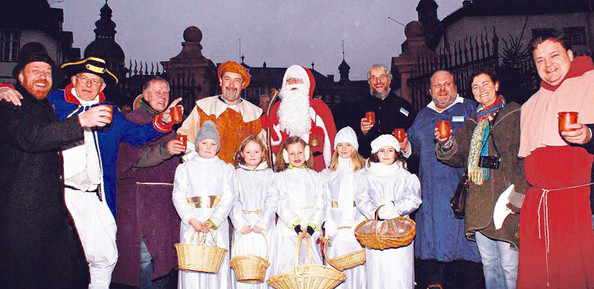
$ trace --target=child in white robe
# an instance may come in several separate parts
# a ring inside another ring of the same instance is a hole
[[[355,199],[357,208],[369,219],[373,219],[377,210],[378,217],[384,220],[391,219],[401,216],[407,216],[419,207],[421,203],[420,183],[417,177],[403,168],[403,163],[400,159],[400,146],[397,140],[391,135],[384,134],[380,136],[371,142],[372,154],[368,160],[368,165],[365,173],[369,186],[366,193],[357,195]],[[414,242],[407,246],[396,248],[380,250],[366,248],[366,274],[367,288],[414,289]]]
[[[176,170],[172,197],[173,203],[181,219],[180,242],[185,243],[196,242],[198,231],[207,234],[206,245],[214,245],[229,249],[229,228],[227,217],[236,200],[233,188],[233,178],[234,170],[233,166],[222,161],[216,155],[221,147],[219,135],[213,122],[206,120],[196,135],[196,150],[198,154],[186,162],[178,166]],[[232,288],[229,263],[229,252],[227,252],[220,267],[218,274],[214,274],[179,270],[178,288],[183,289],[206,288]]]
[[[276,225],[275,221],[278,199],[274,178],[274,172],[267,165],[265,146],[261,139],[254,135],[250,135],[242,142],[235,155],[234,159],[238,167],[235,171],[234,186],[238,200],[231,211],[230,216],[234,229],[233,237],[232,256],[253,255],[265,257],[268,249],[273,247],[274,242],[273,237]],[[266,283],[252,284],[237,281],[234,274],[235,289],[267,289]],[[273,253],[269,251],[269,263],[274,264]],[[269,277],[267,273],[265,280]]]
[[[299,235],[303,237],[298,264],[305,264],[307,260],[307,244],[306,239],[310,237],[312,264],[322,264],[321,252],[315,242],[321,237],[321,225],[325,218],[325,207],[328,191],[328,187],[323,177],[310,168],[313,167],[313,159],[308,145],[300,138],[296,136],[292,136],[285,141],[277,157],[276,171],[282,171],[276,175],[276,186],[279,196],[279,200],[277,212],[278,216],[275,256],[275,263],[271,265],[271,276],[285,272],[294,267],[296,246]]]
[[[325,252],[327,258],[336,258],[349,253],[363,249],[354,234],[354,230],[358,224],[366,219],[357,209],[354,204],[354,197],[360,194],[365,194],[367,189],[367,180],[360,170],[364,168],[365,160],[357,151],[358,143],[355,131],[350,127],[345,127],[337,133],[334,141],[335,151],[332,157],[330,166],[321,172],[328,184],[330,190],[327,205],[327,218],[324,223],[325,235],[329,242]],[[342,289],[366,289],[365,265],[361,265],[343,271],[347,276],[346,280],[335,288]]]

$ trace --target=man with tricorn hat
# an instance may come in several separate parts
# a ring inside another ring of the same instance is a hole
[[[16,90],[23,96],[19,106],[0,101],[0,185],[0,273],[0,282],[2,288],[86,288],[89,281],[88,268],[82,247],[71,217],[64,203],[64,185],[62,147],[83,140],[85,131],[92,127],[104,127],[108,122],[108,108],[104,106],[97,106],[68,119],[58,121],[47,96],[53,84],[60,80],[55,76],[57,68],[41,43],[27,43],[20,50],[18,63],[12,72],[16,81]]]
[[[222,94],[201,99],[197,101],[195,107],[176,133],[180,134],[187,135],[188,139],[187,151],[184,159],[189,159],[195,154],[194,149],[194,138],[198,130],[206,120],[210,120],[214,122],[221,137],[221,147],[218,157],[222,160],[228,163],[232,163],[234,154],[244,138],[252,134],[258,135],[262,132],[260,118],[262,114],[262,109],[255,105],[241,98],[241,91],[249,85],[250,80],[250,76],[245,68],[237,62],[232,61],[228,61],[219,65],[218,72],[219,84],[222,90]]]
[[[102,92],[108,85],[115,85],[119,81],[107,68],[106,62],[102,58],[90,57],[80,61],[67,63],[61,66],[66,74],[70,77],[71,83],[63,90],[55,90],[49,93],[48,99],[53,106],[59,120],[69,119],[98,105],[106,110],[104,116],[111,124],[106,128],[84,130],[84,139],[68,146],[63,146],[65,202],[72,216],[82,243],[89,266],[91,278],[90,288],[108,288],[111,280],[111,275],[117,260],[115,211],[116,207],[115,185],[116,165],[119,142],[125,142],[135,145],[142,145],[171,130],[172,125],[168,110],[154,117],[150,124],[139,126],[125,119],[114,105],[105,101],[105,96]],[[176,104],[179,100],[171,104]]]

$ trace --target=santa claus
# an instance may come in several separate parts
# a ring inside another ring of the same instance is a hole
[[[276,103],[272,108],[270,114],[271,127],[270,136],[272,153],[276,155],[283,142],[291,136],[298,136],[308,143],[313,154],[314,158],[314,169],[319,172],[330,164],[336,130],[335,123],[331,112],[327,105],[321,100],[312,98],[315,85],[315,81],[312,72],[307,68],[297,65],[293,65],[287,69],[284,75],[281,91],[279,93],[281,101]]]

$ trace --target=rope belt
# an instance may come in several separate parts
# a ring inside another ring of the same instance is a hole
[[[218,205],[220,201],[221,197],[220,195],[212,195],[208,196],[199,196],[195,197],[187,198],[187,202],[192,206],[196,208],[216,208]]]
[[[542,188],[542,193],[539,202],[537,214],[538,224],[538,233],[539,239],[542,239],[543,235],[545,240],[545,258],[547,277],[547,286],[550,286],[549,281],[549,271],[548,254],[550,251],[550,238],[549,221],[548,198],[548,193],[550,192],[573,189],[590,186],[590,185],[594,184],[594,182],[584,184],[566,187],[554,189],[550,189]],[[541,209],[544,215],[543,218],[544,226],[543,230],[545,230],[541,236]]]
[[[242,210],[243,214],[252,214],[250,213],[260,214],[262,213],[262,209],[260,207],[259,209],[253,210]]]

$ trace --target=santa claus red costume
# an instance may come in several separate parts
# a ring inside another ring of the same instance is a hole
[[[330,164],[336,130],[335,122],[328,106],[321,100],[312,98],[315,85],[315,80],[311,71],[308,69],[299,65],[293,65],[287,69],[283,78],[283,84],[279,95],[282,101],[275,103],[271,110],[270,119],[272,128],[270,129],[271,148],[274,155],[276,155],[283,142],[291,136],[295,135],[300,137],[308,143],[312,151],[314,158],[314,169],[319,172]],[[301,80],[294,83],[292,80]]]

